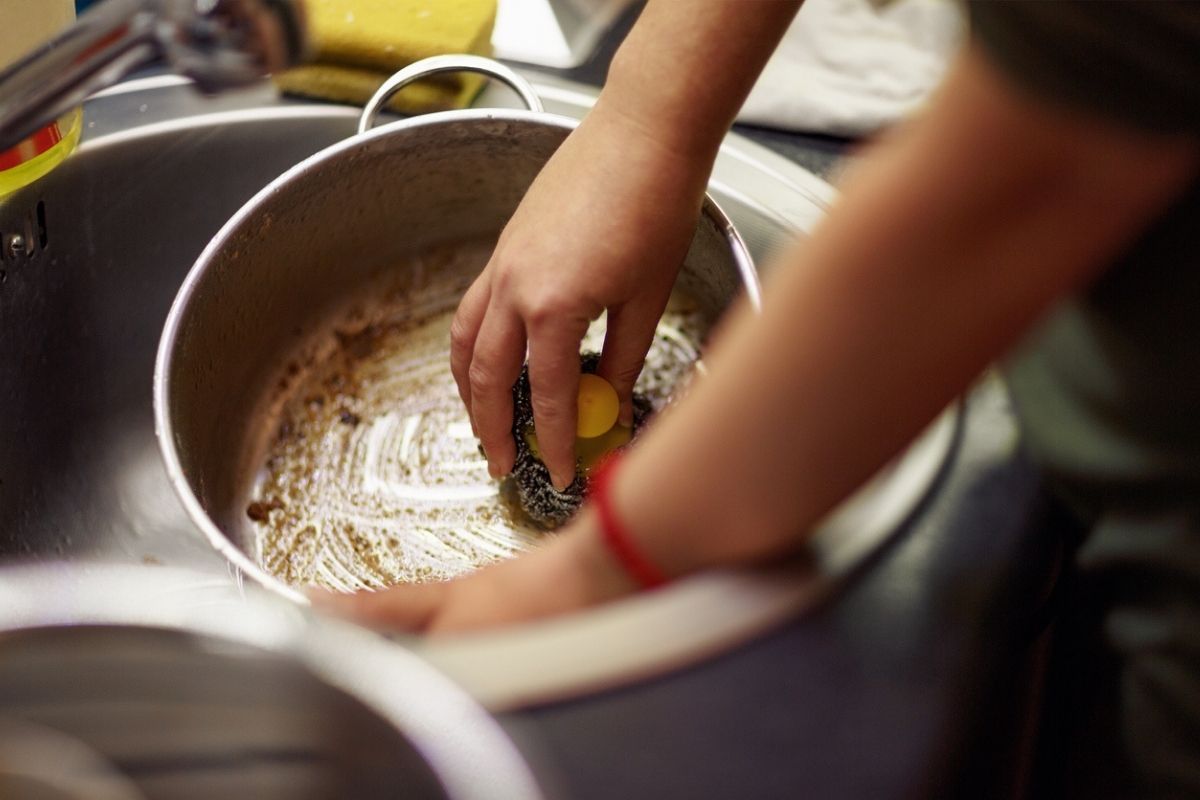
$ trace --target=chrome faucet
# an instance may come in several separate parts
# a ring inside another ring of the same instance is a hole
[[[113,84],[137,68],[160,63],[195,80],[200,89],[209,92],[245,85],[268,74],[302,62],[308,49],[303,0],[104,0],[90,9],[61,34],[0,73],[0,152],[10,148],[96,92]]]

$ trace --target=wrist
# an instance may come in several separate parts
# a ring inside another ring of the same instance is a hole
[[[574,568],[585,578],[582,582],[584,589],[583,605],[592,605],[612,600],[635,593],[641,588],[606,543],[599,518],[594,509],[587,508],[580,513],[569,532],[564,535],[567,540],[564,548],[569,552]]]
[[[706,179],[729,127],[724,120],[713,121],[681,102],[687,98],[676,90],[665,94],[647,89],[645,77],[634,70],[624,70],[615,63],[589,117],[595,116],[606,124],[618,128],[627,142],[657,151],[663,158],[685,164],[694,172],[702,173]]]
[[[620,452],[609,456],[591,478],[589,503],[597,521],[604,546],[625,572],[641,589],[656,589],[668,582],[666,575],[653,560],[647,557],[641,542],[634,538],[621,513],[617,511],[611,489],[616,471],[621,461]]]

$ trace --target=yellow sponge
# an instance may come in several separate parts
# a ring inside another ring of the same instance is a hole
[[[400,68],[425,57],[447,53],[491,54],[490,41],[496,13],[496,0],[310,0],[306,5],[316,62],[284,73],[276,78],[277,85],[286,93],[357,104],[364,104],[388,76]],[[389,106],[394,110],[409,113],[465,107],[485,83],[481,75],[454,72],[410,85],[400,92]]]

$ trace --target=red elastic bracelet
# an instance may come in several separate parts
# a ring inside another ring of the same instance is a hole
[[[603,539],[608,548],[631,577],[645,589],[655,589],[669,582],[661,570],[638,550],[613,509],[609,490],[619,457],[615,452],[608,456],[595,472],[591,480],[589,497],[598,514]]]

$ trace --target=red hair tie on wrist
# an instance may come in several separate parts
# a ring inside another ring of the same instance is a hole
[[[655,564],[640,552],[613,509],[609,488],[619,460],[618,453],[614,452],[608,456],[595,472],[591,480],[589,497],[598,514],[603,541],[627,573],[644,589],[655,589],[667,583],[668,579]]]

